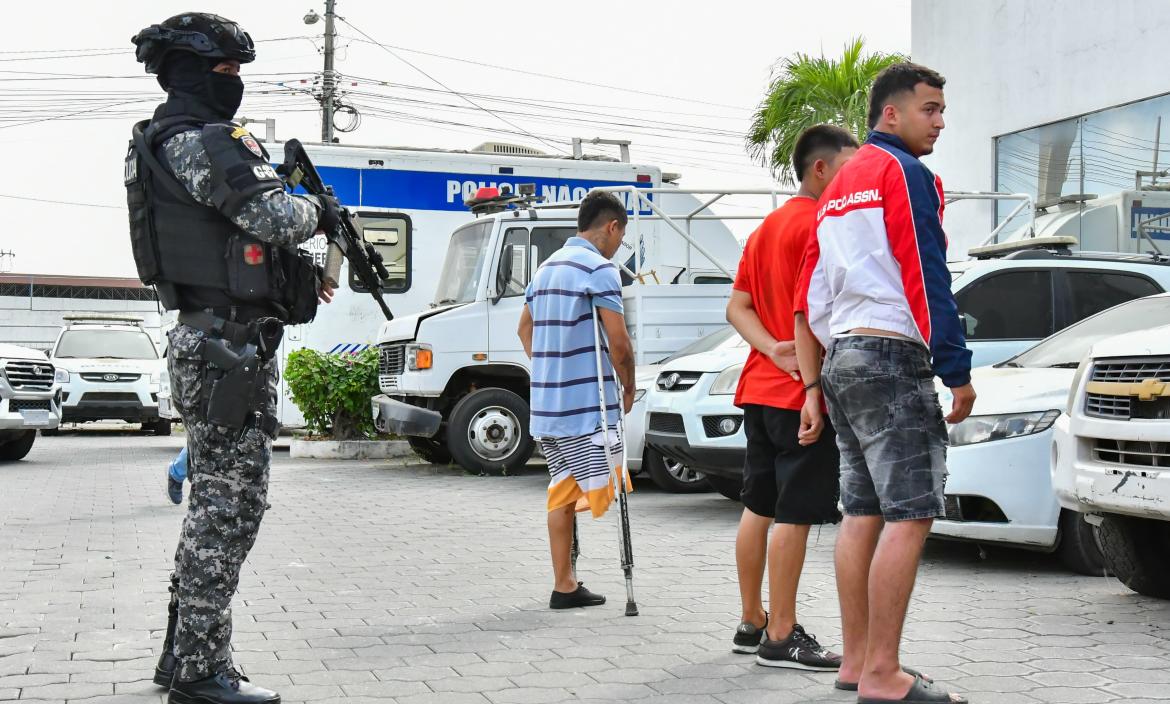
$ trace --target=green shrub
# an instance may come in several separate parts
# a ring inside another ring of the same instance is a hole
[[[303,413],[308,429],[312,434],[330,436],[336,440],[366,439],[372,437],[375,431],[371,414],[370,398],[378,393],[378,350],[370,347],[357,355],[338,355],[326,354],[310,349],[300,349],[289,354],[285,372],[285,377],[293,400]]]

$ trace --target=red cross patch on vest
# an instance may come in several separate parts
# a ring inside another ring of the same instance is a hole
[[[247,244],[243,250],[243,256],[246,263],[250,265],[258,265],[264,263],[264,251],[262,246],[257,244]]]

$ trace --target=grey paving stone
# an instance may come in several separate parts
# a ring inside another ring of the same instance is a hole
[[[552,613],[546,607],[549,584],[543,505],[547,473],[535,466],[514,477],[470,477],[453,469],[291,459],[277,452],[272,473],[271,509],[242,576],[235,607],[236,659],[257,682],[278,689],[286,702],[537,703],[579,700],[695,704],[851,702],[856,699],[831,687],[833,675],[770,671],[728,651],[739,608],[732,552],[740,506],[713,494],[669,495],[641,482],[632,500],[641,617],[621,616],[622,578],[614,559],[617,535],[613,518],[582,522],[581,578],[612,601],[596,609]],[[88,704],[162,702],[166,694],[148,682],[165,626],[166,582],[183,511],[165,503],[157,477],[184,440],[88,431],[41,440],[28,460],[5,469],[0,518],[0,698],[60,703],[81,695]],[[980,704],[1161,701],[1170,679],[1170,608],[1163,602],[1134,596],[1114,581],[1071,576],[1049,556],[999,550],[979,561],[970,546],[930,542],[927,547],[905,633],[903,659]],[[802,580],[801,620],[825,643],[840,647],[832,558],[834,528],[814,534]],[[85,455],[84,469],[70,460]]]

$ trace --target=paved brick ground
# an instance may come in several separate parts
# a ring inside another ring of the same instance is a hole
[[[235,611],[237,660],[256,681],[280,690],[285,701],[515,704],[581,700],[727,704],[854,701],[831,688],[832,676],[765,670],[728,650],[738,611],[731,551],[739,507],[715,494],[676,497],[641,485],[632,502],[641,617],[624,618],[613,522],[583,523],[582,576],[592,588],[612,596],[610,606],[556,614],[544,608],[549,590],[543,522],[544,475],[538,468],[512,478],[467,476],[453,469],[300,461],[278,453],[270,495],[273,505],[242,580]],[[89,432],[39,440],[27,461],[0,467],[0,700],[160,703],[166,698],[149,680],[164,624],[166,578],[183,511],[164,498],[162,472],[183,439]],[[906,659],[980,703],[1170,701],[1170,603],[1137,597],[1112,580],[1071,577],[1046,556],[999,551],[984,561],[970,545],[931,544],[922,570],[907,631]],[[801,620],[828,645],[839,642],[831,564],[832,530],[823,530],[809,553]]]

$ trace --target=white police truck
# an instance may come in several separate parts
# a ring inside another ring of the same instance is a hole
[[[649,189],[663,186],[663,174],[658,167],[604,157],[547,155],[528,147],[490,142],[469,151],[381,146],[304,144],[325,182],[333,186],[339,201],[355,214],[359,233],[383,255],[389,278],[383,281],[385,300],[396,317],[427,310],[434,301],[450,297],[438,289],[452,234],[475,218],[464,204],[482,188],[503,188],[515,193],[519,184],[532,184],[536,194],[546,202],[579,200],[593,187],[630,186]],[[331,304],[321,306],[313,323],[288,327],[281,351],[282,360],[297,349],[308,348],[331,354],[353,354],[367,349],[384,318],[345,261],[341,269],[340,286]],[[284,426],[300,426],[304,418],[281,383],[279,417]],[[323,235],[303,245],[324,265],[328,245]],[[281,160],[282,146],[265,139],[274,160]],[[618,196],[629,199],[628,191]]]
[[[457,229],[452,237],[432,307],[425,312],[398,317],[380,327],[380,394],[371,401],[378,429],[407,435],[416,452],[432,462],[454,461],[472,472],[508,472],[523,466],[535,449],[528,430],[529,362],[516,335],[526,286],[538,266],[576,233],[576,205],[556,203],[546,207],[514,197],[510,208],[484,216]],[[625,313],[639,364],[653,363],[708,333],[725,326],[725,308],[740,253],[740,245],[720,217],[706,207],[724,194],[667,188],[630,188],[606,188],[625,198],[633,211],[624,242],[613,260],[623,268]]]

